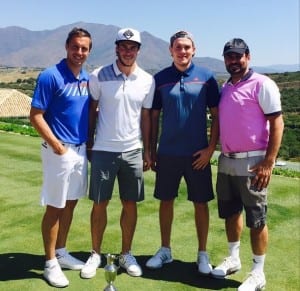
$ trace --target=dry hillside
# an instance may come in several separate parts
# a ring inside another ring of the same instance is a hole
[[[27,69],[21,68],[8,68],[0,67],[0,83],[7,83],[14,82],[19,79],[23,79],[36,78],[40,72],[41,71],[40,69],[30,68],[25,68]]]

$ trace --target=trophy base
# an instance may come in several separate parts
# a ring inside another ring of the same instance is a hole
[[[116,287],[114,285],[110,284],[105,287],[104,291],[117,291]]]

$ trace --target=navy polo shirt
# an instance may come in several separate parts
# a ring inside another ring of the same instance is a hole
[[[211,71],[205,68],[196,66],[192,63],[190,67],[184,72],[178,71],[174,64],[154,75],[156,86],[152,109],[162,110],[162,120],[160,140],[159,141],[158,154],[182,156],[191,156],[197,151],[208,146],[207,131],[207,108],[218,107],[219,99],[219,92],[218,85]]]

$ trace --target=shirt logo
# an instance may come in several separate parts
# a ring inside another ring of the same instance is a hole
[[[66,84],[62,91],[61,91],[59,95],[72,96],[84,96],[88,95],[88,93],[87,82],[81,82],[80,84],[76,84],[72,83]]]

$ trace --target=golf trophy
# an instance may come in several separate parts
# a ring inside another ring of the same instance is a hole
[[[112,284],[115,280],[117,274],[118,268],[114,263],[114,261],[116,258],[116,256],[111,254],[107,254],[106,256],[107,260],[107,264],[104,269],[105,271],[105,278],[108,284],[105,288],[104,291],[117,291],[116,287]]]

